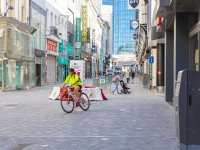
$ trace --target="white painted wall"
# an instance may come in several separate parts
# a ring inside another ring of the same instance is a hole
[[[156,79],[157,81],[157,49],[152,49],[151,52],[152,52],[152,56],[154,56],[154,63],[152,65],[152,86],[155,87],[157,86],[156,82],[157,83]]]
[[[64,10],[62,6],[62,3],[58,3],[57,1],[53,0],[47,0],[46,2],[47,18],[47,36],[50,32],[50,26],[56,26],[54,27],[58,28],[58,33],[62,33],[62,37],[61,35],[60,38],[67,41],[67,11]],[[53,14],[53,16],[51,19],[51,14]],[[65,3],[66,5],[68,4],[66,3]],[[51,23],[52,21],[52,25]]]
[[[113,39],[112,30],[113,20],[112,19],[113,7],[108,5],[102,5],[101,10],[101,16],[103,20],[108,22],[110,26],[110,31],[108,37],[109,37],[108,40],[108,45],[110,53],[112,53],[112,37]]]
[[[0,12],[3,17],[4,13],[6,13],[8,6],[10,5],[15,8],[13,10],[9,10],[7,14],[7,17],[11,17],[15,18],[20,21],[24,23],[27,23],[29,16],[29,0],[13,0],[9,1],[8,5],[6,5],[7,0],[1,0],[0,2],[1,10]],[[22,14],[22,7],[24,7],[24,11],[22,16]]]
[[[32,0],[32,1],[42,8],[42,9],[46,10],[46,0]]]

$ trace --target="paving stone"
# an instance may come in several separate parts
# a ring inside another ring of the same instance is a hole
[[[90,110],[84,113],[80,108],[76,108],[73,113],[67,114],[62,111],[59,101],[48,100],[47,98],[50,94],[52,87],[35,88],[27,91],[22,91],[4,92],[0,93],[0,145],[0,149],[5,150],[9,150],[17,145],[23,144],[28,145],[24,150],[107,150],[177,150],[177,145],[175,135],[175,117],[173,107],[166,103],[164,100],[163,94],[150,91],[148,89],[144,89],[140,81],[136,79],[135,84],[129,85],[134,92],[129,95],[116,94],[114,95],[108,94],[109,100],[107,101],[92,101]]]

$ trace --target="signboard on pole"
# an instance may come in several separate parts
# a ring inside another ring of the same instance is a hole
[[[76,42],[81,42],[81,18],[76,18]]]
[[[82,43],[87,43],[88,42],[87,37],[88,39],[87,34],[87,23],[88,17],[87,10],[87,6],[82,6]]]
[[[73,44],[69,43],[67,49],[68,47],[68,55],[71,56],[72,56],[72,45]]]
[[[106,83],[105,79],[100,79],[100,84],[105,84]]]
[[[137,7],[139,4],[139,0],[128,0],[128,9],[137,9]]]
[[[80,54],[81,44],[82,46],[81,41],[81,18],[76,18],[76,37],[75,41],[76,39],[75,43],[76,41],[75,46],[76,49],[75,54],[75,59],[79,59],[80,58]]]
[[[137,20],[131,20],[130,25],[131,29],[137,30],[139,27],[139,21]]]
[[[152,64],[154,63],[154,56],[150,56],[149,59],[149,63]]]

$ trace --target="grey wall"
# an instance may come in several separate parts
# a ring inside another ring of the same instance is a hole
[[[187,13],[177,13],[175,14],[174,23],[174,73],[175,81],[177,76],[178,71],[184,70],[185,69],[189,69],[189,33],[189,14]]]
[[[173,70],[174,62],[174,34],[172,30],[167,30],[165,33],[165,38],[166,36],[165,42],[166,40],[165,49],[165,100],[169,102],[172,102],[174,93],[174,74]]]

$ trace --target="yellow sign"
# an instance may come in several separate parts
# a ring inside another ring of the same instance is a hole
[[[88,17],[87,10],[87,6],[82,6],[82,43],[87,43],[87,21]]]

